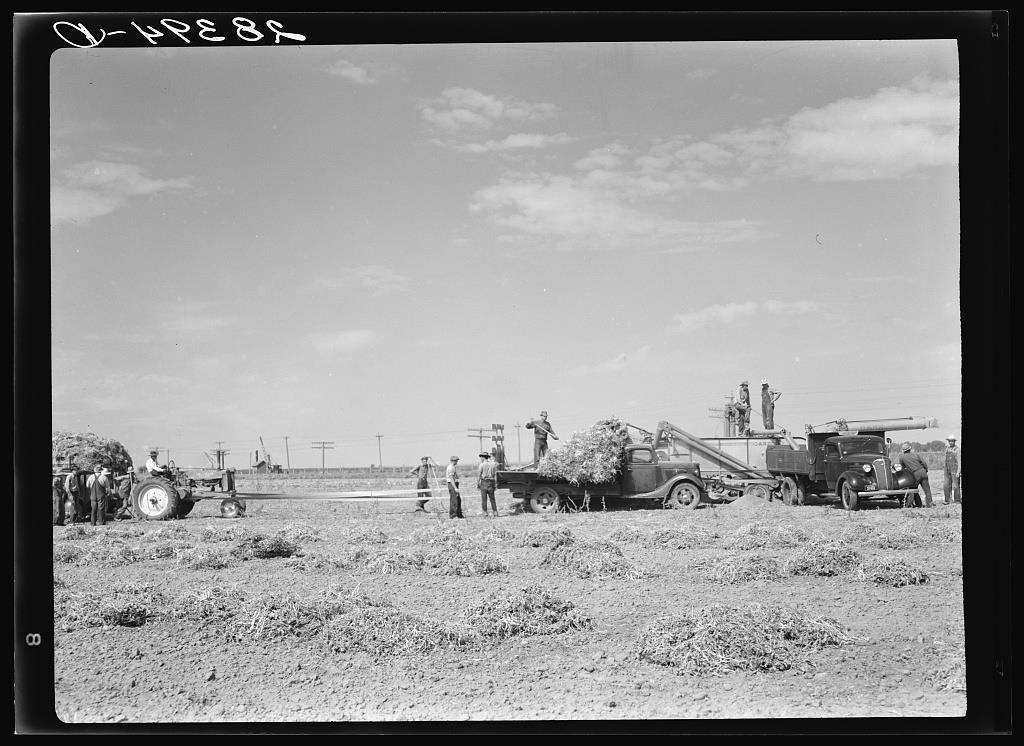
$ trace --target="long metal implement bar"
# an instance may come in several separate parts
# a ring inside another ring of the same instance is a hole
[[[448,499],[447,491],[439,497],[433,497],[422,494],[422,489],[399,490],[339,492],[329,491],[306,494],[286,493],[210,493],[209,497],[228,499],[232,497],[247,500],[287,500],[291,499],[302,500],[340,501],[359,500],[411,500]],[[206,498],[206,493],[199,493],[202,497]]]

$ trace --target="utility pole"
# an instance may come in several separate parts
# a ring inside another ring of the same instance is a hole
[[[379,433],[375,435],[378,440],[378,450],[379,458],[378,465],[382,471],[383,468],[382,457],[381,444],[381,440],[383,435]]]
[[[334,441],[317,441],[312,444],[313,449],[320,449],[322,452],[322,473],[325,473],[325,450],[330,449],[334,449]]]
[[[723,423],[723,437],[733,437],[735,434],[734,422],[733,395],[725,397],[729,403],[723,408],[708,408],[709,416],[713,419],[720,419]]]
[[[476,433],[475,435],[471,434],[466,437],[477,437],[479,440],[479,444],[480,452],[484,451],[483,450],[483,442],[484,434],[489,428],[468,428],[469,432]]]
[[[522,462],[521,447],[521,432],[522,426],[518,421],[515,426],[517,430],[517,437],[518,459],[518,463],[521,464]]]
[[[217,448],[215,452],[217,459],[217,469],[225,469],[224,462],[225,464],[224,458],[230,451],[223,449],[223,441],[217,441]]]
[[[288,473],[290,473],[290,456],[289,452],[288,445],[289,436],[284,436],[284,438],[286,449],[286,461]]]

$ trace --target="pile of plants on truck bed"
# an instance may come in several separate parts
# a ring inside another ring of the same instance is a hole
[[[630,441],[626,423],[616,418],[599,421],[589,428],[573,433],[560,449],[548,453],[539,463],[538,472],[544,478],[564,480],[577,485],[583,483],[605,483],[613,481],[624,466],[624,448]]]

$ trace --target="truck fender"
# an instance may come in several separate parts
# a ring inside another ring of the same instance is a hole
[[[850,484],[851,488],[859,492],[866,490],[867,481],[865,479],[863,473],[850,470],[842,473],[837,480],[837,490],[840,489],[838,485],[846,482]]]

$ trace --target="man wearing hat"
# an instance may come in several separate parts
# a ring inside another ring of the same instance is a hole
[[[480,459],[479,472],[477,486],[480,491],[481,499],[482,511],[484,515],[488,515],[488,497],[490,501],[490,506],[494,516],[498,515],[496,504],[495,492],[496,484],[497,464],[490,459],[490,454],[482,451],[479,455]]]
[[[961,486],[961,453],[957,443],[956,435],[951,435],[946,438],[947,444],[944,461],[944,482],[943,486],[944,498],[944,503],[948,505],[952,496],[953,502],[962,503]]]
[[[416,512],[425,512],[425,506],[428,499],[432,496],[430,492],[428,479],[430,470],[429,457],[425,456],[421,458],[421,464],[411,469],[409,473],[417,477],[418,496],[425,499],[421,499],[417,501]]]
[[[457,468],[459,459],[459,456],[451,456],[449,464],[446,469],[446,481],[449,492],[450,501],[449,504],[449,515],[452,519],[457,518],[464,519],[461,503],[461,496],[459,490],[459,476]]]
[[[94,474],[89,477],[86,483],[91,502],[91,508],[90,525],[105,525],[106,503],[108,495],[112,492],[111,473],[109,469],[97,465],[94,469]]]
[[[762,399],[762,407],[763,429],[770,430],[774,429],[774,416],[775,402],[781,397],[781,393],[770,389],[769,384],[767,379],[763,378],[761,382],[762,389],[761,393]]]
[[[745,435],[749,428],[750,411],[751,407],[749,389],[748,390],[749,382],[744,379],[738,387],[733,405],[736,414],[737,426],[737,435],[741,437]]]
[[[547,419],[548,415],[548,411],[541,411],[538,419],[529,421],[526,425],[526,429],[533,429],[535,432],[534,447],[534,456],[533,465],[537,467],[542,457],[548,453],[548,446],[547,439],[549,434],[555,440],[559,439]]]
[[[148,449],[149,457],[146,462],[145,467],[150,476],[166,476],[168,472],[167,467],[159,465],[156,459],[159,451],[155,449]]]
[[[920,488],[923,488],[925,499],[925,507],[933,507],[933,502],[928,479],[928,469],[927,465],[920,454],[914,453],[909,442],[902,443],[902,451],[899,460],[903,468],[909,470],[918,482]]]

